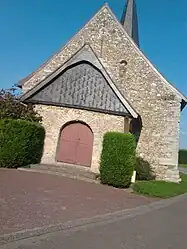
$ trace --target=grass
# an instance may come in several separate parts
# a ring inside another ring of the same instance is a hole
[[[133,186],[133,190],[137,193],[153,197],[166,198],[168,198],[187,193],[187,175],[183,174],[181,174],[181,178],[182,180],[180,184],[168,182],[160,181],[142,181],[136,182]]]
[[[187,164],[179,164],[179,167],[183,168],[187,168]]]

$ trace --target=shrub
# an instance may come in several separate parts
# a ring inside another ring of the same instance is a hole
[[[25,166],[32,163],[34,164],[40,162],[42,154],[45,134],[44,128],[38,123],[21,120],[5,119],[0,121],[0,167],[15,168]]]
[[[183,149],[182,148],[179,152],[179,164],[187,164],[187,150]]]
[[[154,180],[155,178],[154,172],[149,163],[150,162],[148,162],[142,158],[141,157],[137,157],[136,160],[136,164],[135,168],[136,172],[136,178],[137,180],[141,180],[145,181]]]
[[[27,105],[22,103],[19,99],[19,95],[16,94],[16,88],[12,88],[12,89],[3,90],[5,89],[0,90],[0,119],[19,119],[37,122],[43,121],[40,115],[35,111],[32,105]]]
[[[103,146],[101,157],[100,174],[100,178],[102,183],[114,186],[114,187],[125,188],[129,187],[131,183],[131,179],[133,172],[135,164],[135,158],[136,140],[134,135],[130,134],[124,134],[116,132],[109,132],[104,135]]]

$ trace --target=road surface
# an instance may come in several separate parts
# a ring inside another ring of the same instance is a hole
[[[170,203],[165,206],[160,206],[156,203],[157,207],[152,210],[146,210],[141,213],[135,213],[130,216],[126,216],[118,218],[113,217],[110,221],[102,221],[98,223],[94,223],[70,229],[23,240],[4,245],[0,248],[7,249],[187,249],[187,194],[175,201]]]
[[[184,168],[180,167],[179,170],[181,173],[186,174],[187,174],[187,168]]]

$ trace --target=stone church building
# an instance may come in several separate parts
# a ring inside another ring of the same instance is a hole
[[[82,169],[89,170],[95,173],[99,172],[100,157],[102,146],[103,135],[108,131],[133,132],[137,138],[137,154],[149,161],[154,169],[158,179],[177,182],[180,180],[178,168],[179,135],[180,125],[180,114],[187,102],[187,98],[165,79],[151,63],[140,49],[138,30],[138,20],[135,0],[127,0],[121,21],[118,21],[108,5],[104,5],[86,25],[57,53],[36,71],[17,84],[24,90],[21,99],[24,103],[34,104],[36,109],[42,116],[46,134],[42,163],[59,165],[66,163],[71,165],[79,165]]]

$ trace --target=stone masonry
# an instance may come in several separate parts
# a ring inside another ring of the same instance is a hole
[[[156,70],[147,59],[128,35],[112,13],[108,6],[104,6],[91,20],[83,29],[78,32],[70,42],[59,52],[55,55],[43,66],[24,84],[23,89],[25,92],[32,88],[51,73],[62,65],[83,46],[86,44],[90,45],[106,69],[113,81],[124,96],[132,105],[141,117],[143,125],[137,149],[137,153],[145,159],[149,161],[154,168],[158,179],[179,182],[178,159],[179,139],[180,107],[182,98],[176,91]],[[90,112],[53,107],[37,106],[44,118],[44,125],[47,130],[47,136],[45,146],[45,156],[42,160],[53,160],[52,154],[56,145],[59,130],[63,123],[73,119],[79,119],[81,113],[81,119],[89,124],[94,131],[95,135],[93,165],[94,171],[98,164],[98,160],[101,149],[101,142],[99,137],[106,131],[111,130],[123,131],[123,119],[115,116],[100,114],[94,114]],[[120,62],[124,60],[127,62],[126,70],[122,74],[120,71]],[[58,121],[53,124],[54,117]],[[45,116],[50,116],[49,120]],[[96,146],[99,146],[97,151]]]
[[[36,109],[43,117],[43,125],[46,132],[46,136],[42,161],[42,163],[47,164],[56,164],[56,158],[55,160],[57,149],[59,136],[62,126],[71,121],[82,121],[86,123],[91,129],[94,135],[93,153],[92,160],[91,170],[95,173],[99,173],[100,156],[102,149],[102,143],[104,134],[109,131],[113,131],[124,132],[124,119],[123,117],[94,112],[70,108],[58,107],[53,106],[37,105]]]

